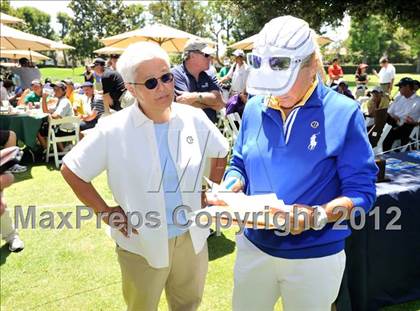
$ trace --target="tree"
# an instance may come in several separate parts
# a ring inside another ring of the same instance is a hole
[[[9,0],[0,0],[0,9],[2,13],[8,14],[13,16],[14,14],[14,9],[11,7],[10,2]]]
[[[210,1],[208,4],[209,14],[212,18],[210,25],[210,30],[214,36],[216,40],[219,38],[219,34],[224,33],[227,42],[230,43],[231,39],[231,33],[237,22],[240,14],[239,8],[235,5],[228,1]]]
[[[361,18],[357,17],[353,17],[351,21],[348,46],[352,57],[352,61],[356,63],[362,61],[366,63],[377,63],[380,57],[384,55],[388,56],[393,63],[404,62],[412,62],[417,56],[420,46],[418,32],[413,32],[395,23],[390,23],[383,18],[383,16],[377,15],[369,15],[371,16]]]
[[[68,36],[67,36],[70,30],[73,20],[67,13],[63,12],[58,12],[57,15],[57,20],[60,25],[61,25],[61,29],[59,33],[59,36],[64,43],[68,40]],[[63,53],[64,63],[67,68],[68,65],[66,51],[63,50]]]
[[[40,36],[46,38],[54,40],[55,38],[55,31],[51,28],[50,23],[51,19],[49,14],[43,12],[36,8],[32,7],[25,7],[27,6],[19,8],[15,10],[16,16],[24,20],[26,22],[23,24],[17,24],[13,26],[25,32]]]
[[[171,0],[171,1],[160,0],[155,2],[150,3],[148,9],[149,12],[152,16],[151,21],[160,23],[203,37],[208,37],[209,34],[207,28],[211,21],[210,17],[206,12],[206,10],[199,1],[182,0],[178,1]]]
[[[343,19],[349,2],[345,1],[328,0],[320,1],[297,0],[293,1],[285,0],[260,0],[256,6],[254,0],[232,0],[231,3],[237,6],[240,13],[236,29],[233,34],[237,40],[243,39],[259,32],[266,23],[273,18],[284,15],[292,15],[296,17],[304,19],[315,31],[320,32],[321,27],[325,25],[338,26]]]
[[[92,57],[93,51],[103,46],[98,39],[125,32],[144,25],[144,19],[143,14],[144,10],[142,4],[137,4],[128,6],[124,5],[122,0],[104,0],[100,1],[92,0],[71,0],[69,7],[74,11],[74,20],[70,28],[68,43],[76,47],[75,50],[70,51],[72,58],[81,60]]]

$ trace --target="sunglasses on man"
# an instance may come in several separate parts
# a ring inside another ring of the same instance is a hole
[[[151,90],[156,88],[158,84],[158,80],[163,81],[161,82],[167,84],[172,82],[174,77],[172,73],[166,73],[161,76],[162,77],[156,78],[151,78],[147,80],[143,83],[140,83],[130,82],[130,84],[137,85],[144,85],[147,89]]]

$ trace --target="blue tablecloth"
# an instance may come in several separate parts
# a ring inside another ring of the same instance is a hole
[[[377,310],[383,306],[403,303],[408,301],[420,299],[420,166],[419,151],[410,153],[395,153],[387,155],[387,163],[386,174],[390,181],[377,184],[377,200],[375,205],[379,208],[376,226],[374,214],[366,217],[366,224],[362,230],[353,230],[352,235],[346,240],[346,252],[347,256],[346,269],[337,303],[337,310],[358,310],[362,311]],[[396,219],[395,225],[401,225],[401,230],[386,230],[394,219]],[[392,207],[397,207],[401,210],[401,214],[398,218],[396,212],[390,212]]]

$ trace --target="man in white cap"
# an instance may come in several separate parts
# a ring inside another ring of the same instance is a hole
[[[231,80],[230,96],[237,94],[243,95],[246,103],[246,81],[248,74],[248,67],[245,61],[245,54],[243,50],[237,49],[232,53],[235,58],[235,63],[230,69],[228,73],[224,78],[220,80],[220,83],[223,83],[229,80]]]
[[[291,16],[282,16],[272,20],[265,25],[254,44],[253,54],[248,54],[249,75],[247,82],[248,93],[258,95],[248,100],[230,166],[225,174],[225,183],[231,184],[233,177],[237,181],[230,189],[237,191],[243,190],[247,195],[273,193],[291,207],[290,214],[284,214],[290,225],[290,231],[254,229],[246,229],[243,235],[237,235],[237,254],[234,272],[233,310],[273,310],[278,298],[282,298],[283,310],[329,310],[337,297],[345,265],[344,241],[351,233],[344,220],[339,231],[332,226],[341,217],[347,215],[356,207],[358,212],[367,212],[374,203],[376,193],[375,184],[377,169],[364,124],[364,119],[356,102],[324,86],[317,73],[318,51],[313,32],[305,21]]]

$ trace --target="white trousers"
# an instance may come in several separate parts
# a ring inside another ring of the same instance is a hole
[[[338,294],[345,266],[345,255],[344,250],[334,255],[319,258],[301,259],[284,259],[271,256],[261,251],[243,235],[237,235],[237,254],[234,271],[233,311],[271,311],[281,296],[284,311],[329,311]]]

